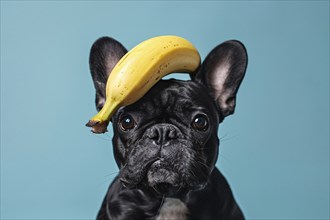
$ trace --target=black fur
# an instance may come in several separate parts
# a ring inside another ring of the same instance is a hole
[[[225,117],[234,113],[236,101],[236,94],[245,73],[247,62],[247,55],[244,47],[239,41],[227,41],[213,49],[202,64],[197,73],[188,81],[172,80],[162,80],[153,87],[144,97],[132,105],[120,108],[115,114],[112,119],[114,134],[113,141],[115,160],[121,171],[111,185],[99,211],[97,219],[101,220],[138,219],[157,219],[165,198],[177,198],[188,208],[187,219],[205,220],[212,219],[245,219],[235,200],[226,180],[215,166],[219,150],[218,127]],[[126,50],[120,43],[110,38],[102,38],[94,43],[90,56],[91,71],[96,89],[96,104],[98,111],[105,102],[105,85],[109,72],[120,58],[125,54]]]

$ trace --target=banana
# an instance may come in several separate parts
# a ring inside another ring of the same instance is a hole
[[[102,109],[93,117],[89,121],[85,126],[92,127],[92,132],[97,133],[103,133],[107,131],[107,127],[110,120],[115,111],[120,107],[132,104],[137,101],[149,91],[151,87],[157,83],[162,77],[173,72],[182,73],[192,73],[199,67],[201,60],[199,53],[191,43],[185,39],[177,36],[158,36],[144,41],[136,46],[120,59],[113,69],[107,81],[106,88],[106,101]]]

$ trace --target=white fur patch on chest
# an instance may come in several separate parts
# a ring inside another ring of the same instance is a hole
[[[181,200],[174,198],[165,198],[164,202],[160,210],[159,214],[156,219],[157,220],[185,220],[187,219],[187,215],[189,212],[189,211],[187,207]]]

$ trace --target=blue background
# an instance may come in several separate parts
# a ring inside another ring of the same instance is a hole
[[[329,1],[230,1],[134,2],[79,1],[1,1],[1,219],[94,219],[110,182],[118,171],[113,158],[111,140],[112,131],[104,135],[94,135],[84,125],[95,113],[93,85],[89,73],[88,59],[90,46],[98,37],[106,35],[116,38],[129,49],[145,39],[159,35],[172,34],[187,38],[198,48],[203,59],[215,45],[229,39],[239,39],[246,45],[249,55],[249,63],[246,76],[239,92],[236,113],[225,120],[220,129],[219,134],[222,140],[218,165],[230,183],[236,198],[248,219],[329,219]]]

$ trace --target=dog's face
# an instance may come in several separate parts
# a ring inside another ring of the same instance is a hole
[[[219,141],[217,134],[219,123],[227,116],[234,112],[237,91],[245,73],[247,58],[244,46],[236,41],[227,41],[212,50],[196,73],[192,76],[192,80],[187,81],[171,80],[163,80],[156,84],[144,97],[134,104],[120,108],[115,114],[112,119],[114,135],[113,140],[115,159],[120,169],[119,177],[124,186],[130,188],[141,188],[161,195],[166,194],[172,196],[180,192],[202,188],[207,182],[217,160]],[[106,80],[113,67],[127,51],[121,44],[111,38],[100,38],[92,47],[90,59],[91,70],[96,90],[96,105],[99,111],[105,101],[105,88]]]
[[[188,188],[199,188],[205,184],[209,175],[213,168],[217,157],[218,147],[217,130],[219,122],[219,116],[214,102],[203,85],[190,81],[185,82],[181,81],[170,80],[160,82],[155,86],[140,100],[134,104],[120,109],[113,118],[114,142],[116,159],[121,169],[120,174],[120,179],[127,187],[135,187],[141,183],[145,186],[148,186],[161,193],[176,190]]]

